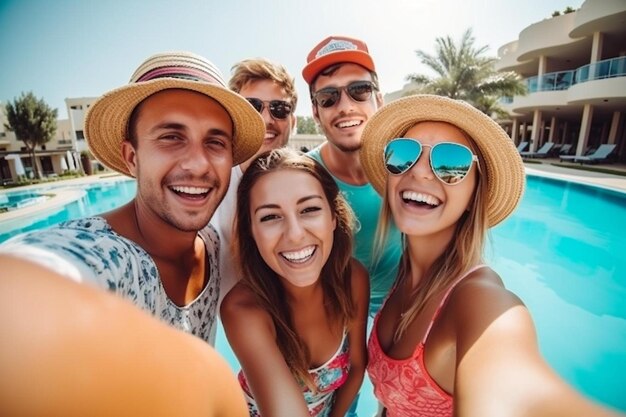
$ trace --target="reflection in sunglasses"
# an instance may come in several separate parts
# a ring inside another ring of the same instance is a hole
[[[469,148],[461,144],[450,142],[441,142],[434,145],[429,145],[423,144],[417,140],[409,138],[398,138],[390,141],[386,146],[384,150],[384,156],[385,166],[388,172],[393,175],[399,175],[405,173],[415,165],[419,159],[422,153],[423,147],[431,147],[429,160],[432,171],[439,180],[448,185],[454,185],[459,183],[466,177],[470,170],[474,161],[478,161],[477,156],[473,154]]]

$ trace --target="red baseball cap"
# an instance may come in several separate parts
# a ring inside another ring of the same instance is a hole
[[[313,48],[307,57],[307,64],[303,69],[302,74],[306,82],[310,84],[319,73],[326,68],[334,64],[341,63],[355,63],[371,71],[375,71],[375,66],[372,58],[369,53],[367,46],[363,41],[353,38],[342,36],[330,36],[322,41]]]

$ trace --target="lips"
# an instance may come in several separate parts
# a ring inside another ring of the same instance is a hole
[[[354,127],[356,126],[360,126],[363,122],[362,120],[347,120],[335,124],[336,127],[341,129]]]
[[[311,245],[296,251],[280,252],[280,255],[289,262],[299,264],[304,263],[310,259],[314,254],[316,250],[316,245]]]
[[[404,191],[400,194],[404,202],[410,204],[414,204],[420,206],[434,208],[439,206],[443,202],[436,197],[432,195],[424,193],[412,191]]]
[[[170,186],[169,189],[179,196],[190,199],[201,199],[206,197],[209,193],[211,189],[206,187],[188,186]]]

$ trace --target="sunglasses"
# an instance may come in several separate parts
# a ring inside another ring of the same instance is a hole
[[[287,102],[282,100],[278,100],[264,101],[257,98],[246,98],[249,103],[254,107],[257,112],[262,113],[267,103],[270,114],[273,118],[282,120],[287,118],[291,114],[292,110],[292,105]]]
[[[478,162],[478,157],[466,146],[457,143],[447,142],[441,142],[434,145],[429,145],[423,144],[417,140],[408,138],[397,138],[392,140],[384,147],[384,161],[387,171],[393,175],[400,175],[405,173],[415,165],[421,156],[424,147],[430,147],[430,165],[433,172],[438,179],[445,184],[450,185],[455,185],[461,182],[469,173],[474,161]]]
[[[356,81],[342,87],[329,87],[323,88],[312,94],[313,102],[323,108],[329,108],[336,104],[340,99],[342,91],[346,91],[349,97],[356,102],[364,102],[370,99],[373,91],[378,89],[372,81]]]

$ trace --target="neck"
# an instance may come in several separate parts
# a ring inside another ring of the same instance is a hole
[[[283,284],[288,301],[289,304],[293,306],[300,306],[309,305],[316,299],[314,298],[322,293],[322,287],[321,282],[319,279],[314,283],[305,287],[299,287],[283,281]]]
[[[422,236],[407,236],[407,249],[409,257],[410,267],[410,276],[411,288],[416,288],[419,284],[426,271],[430,269],[436,260],[443,254],[451,240],[453,233],[453,229],[449,231],[443,231],[436,235]]]
[[[139,203],[136,198],[129,203],[114,211],[108,213],[103,216],[115,231],[119,234],[135,242],[154,258],[174,261],[193,256],[198,232],[184,232],[172,226]]]
[[[363,185],[369,182],[361,165],[359,151],[349,152],[342,151],[330,142],[326,142],[321,148],[321,157],[329,171],[336,177],[345,182],[352,185]]]

